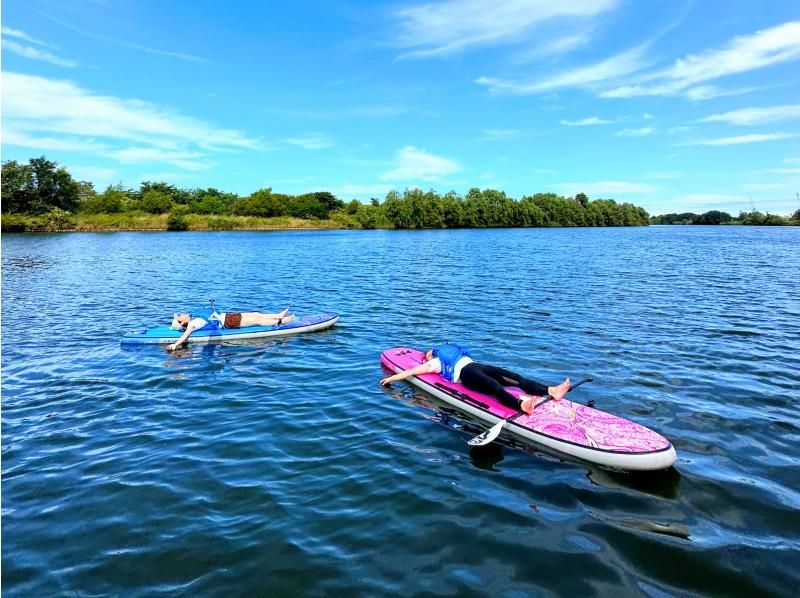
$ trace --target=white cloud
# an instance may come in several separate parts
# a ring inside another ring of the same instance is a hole
[[[773,169],[770,169],[770,172],[778,174],[791,174],[793,175],[800,174],[800,168],[777,168]]]
[[[206,59],[193,55],[172,51],[168,51],[132,43],[124,41],[114,37],[98,34],[81,29],[71,24],[51,16],[42,12],[37,13],[43,17],[83,36],[95,40],[113,44],[119,46],[143,51],[152,54],[168,56],[192,62],[207,62]]]
[[[683,132],[688,131],[692,129],[692,127],[688,126],[677,126],[671,128],[667,130],[667,135],[672,135]]]
[[[800,163],[800,157],[790,157],[792,158],[787,158],[782,160],[783,162],[788,163]]]
[[[497,0],[489,6],[481,0],[448,0],[444,2],[423,3],[400,9],[394,15],[399,30],[393,44],[407,50],[399,58],[407,59],[443,56],[482,46],[516,42],[534,27],[544,22],[567,19],[587,19],[612,9],[618,4],[617,0],[576,0],[560,3],[538,0]],[[564,40],[563,45],[569,46],[570,42]]]
[[[548,92],[564,88],[577,87],[592,87],[638,71],[645,66],[644,56],[645,44],[613,56],[595,64],[565,71],[547,78],[530,81],[514,81],[482,76],[475,80],[476,84],[488,87],[490,92],[496,94],[530,95]]]
[[[643,119],[645,120],[649,120],[654,118],[653,115],[647,112],[645,112],[642,116]]]
[[[206,166],[204,160],[212,152],[262,148],[262,142],[235,130],[220,128],[203,121],[139,100],[125,99],[97,94],[68,81],[8,72],[3,74],[3,90],[2,99],[4,143],[15,143],[28,147],[100,153],[125,163],[162,161],[190,170]]]
[[[753,125],[766,123],[789,119],[800,118],[800,104],[793,105],[784,105],[761,108],[746,108],[719,114],[714,114],[703,119],[699,122],[725,122],[737,125]]]
[[[564,119],[560,120],[560,124],[567,126],[585,126],[598,125],[611,124],[616,121],[602,119],[598,117],[588,117],[578,120],[570,120]]]
[[[2,48],[20,56],[34,60],[37,60],[63,67],[73,68],[79,64],[73,60],[61,58],[47,51],[37,48],[20,44],[12,40],[2,39]]]
[[[77,152],[98,152],[105,151],[108,146],[91,139],[84,139],[77,137],[62,137],[32,136],[23,131],[5,129],[3,133],[2,141],[3,145],[7,145],[32,148],[39,150],[66,151]]]
[[[379,177],[385,181],[435,181],[442,177],[460,171],[461,167],[458,163],[452,160],[426,152],[413,146],[406,146],[397,151],[394,168]]]
[[[728,94],[710,86],[697,86],[698,84],[734,74],[741,73],[800,58],[800,20],[758,31],[752,35],[736,37],[723,47],[680,58],[670,67],[639,77],[639,84],[621,86],[601,93],[601,97],[630,97],[648,95],[673,95],[686,92],[691,99],[704,99]],[[732,93],[743,93],[742,89]]]
[[[713,85],[700,86],[692,87],[686,90],[686,98],[692,101],[704,101],[719,97],[735,96],[753,92],[763,88],[752,87],[729,89],[723,89]]]
[[[332,140],[325,136],[320,134],[310,134],[305,136],[289,138],[284,140],[286,144],[297,146],[307,150],[319,150],[329,148],[335,146]]]
[[[533,62],[540,60],[544,57],[568,53],[580,47],[587,45],[591,42],[591,38],[589,34],[584,32],[574,34],[556,38],[548,41],[539,42],[539,45],[532,48],[515,54],[510,58],[511,62],[518,64]]]
[[[486,129],[482,130],[480,140],[485,141],[494,141],[518,138],[524,136],[527,132],[523,129],[519,129],[507,128],[505,129]]]
[[[615,136],[622,137],[639,137],[646,136],[650,135],[655,132],[655,128],[651,127],[644,127],[635,129],[627,128],[619,131],[615,133]]]
[[[679,144],[682,145],[691,146],[695,145],[716,146],[734,145],[770,141],[796,137],[800,134],[795,134],[776,132],[778,133],[758,134],[751,134],[727,137],[715,139],[700,140]]]
[[[604,194],[644,194],[653,193],[659,190],[659,187],[645,183],[639,183],[620,181],[598,181],[594,182],[574,183],[561,183],[550,185],[550,187],[555,189],[565,195],[573,196],[578,193],[583,192],[590,196],[600,196]]]
[[[1,29],[2,35],[9,37],[13,37],[30,43],[47,47],[54,47],[52,45],[37,39],[31,36],[20,30],[15,29],[3,26]]]

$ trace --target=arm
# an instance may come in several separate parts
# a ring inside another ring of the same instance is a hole
[[[189,324],[186,329],[180,338],[173,344],[168,345],[167,348],[168,351],[173,351],[187,340],[191,334],[195,329],[195,327]]]
[[[385,378],[380,381],[381,386],[387,386],[393,382],[405,379],[417,375],[431,372],[431,368],[429,363],[424,363],[415,367]]]

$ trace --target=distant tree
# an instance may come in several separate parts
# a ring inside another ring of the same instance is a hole
[[[356,214],[360,205],[363,205],[356,199],[354,199],[346,205],[345,210],[346,213],[351,215]]]
[[[83,200],[79,207],[80,211],[91,214],[102,213],[118,213],[124,210],[129,201],[128,196],[121,188],[109,185],[103,193],[94,195]]]
[[[575,196],[575,200],[584,208],[588,208],[589,200],[588,196],[583,193],[579,193]]]
[[[713,210],[698,216],[693,220],[692,224],[707,225],[717,225],[728,222],[733,220],[732,216],[729,213]]]
[[[30,159],[27,165],[11,161],[2,164],[2,174],[3,187],[2,196],[2,211],[9,213],[20,213],[43,214],[57,208],[66,211],[74,211],[78,205],[81,187],[64,168],[59,167],[57,163],[43,157]]]
[[[143,193],[141,199],[138,204],[139,209],[152,214],[161,214],[169,212],[172,206],[172,202],[168,194],[152,189]]]
[[[140,186],[139,193],[139,197],[143,198],[146,193],[150,191],[155,191],[168,197],[171,202],[178,204],[184,205],[189,203],[193,194],[189,191],[177,188],[176,186],[162,181],[160,182],[143,181]]]
[[[234,203],[231,211],[236,215],[265,217],[284,216],[289,214],[289,207],[286,200],[288,196],[277,194],[273,194],[271,188],[262,188],[245,198],[241,198]]]

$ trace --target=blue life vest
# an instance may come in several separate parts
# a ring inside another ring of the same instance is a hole
[[[223,323],[215,319],[211,319],[213,315],[218,315],[216,312],[208,308],[201,309],[195,310],[190,314],[191,319],[197,317],[204,319],[207,323],[202,327],[194,330],[194,332],[209,331],[217,330],[223,327]]]
[[[434,357],[440,360],[442,368],[441,375],[447,380],[453,382],[454,380],[455,366],[461,357],[471,357],[470,351],[466,348],[454,343],[447,343],[435,348],[432,352]]]

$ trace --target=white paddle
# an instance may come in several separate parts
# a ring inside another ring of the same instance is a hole
[[[468,444],[472,446],[483,446],[492,442],[498,437],[506,423],[525,414],[521,412],[519,412],[501,420],[489,429],[468,441]],[[575,388],[587,382],[593,381],[593,378],[587,378],[571,385],[567,392],[569,392]],[[534,409],[540,405],[552,399],[549,395],[548,397],[536,404]]]

